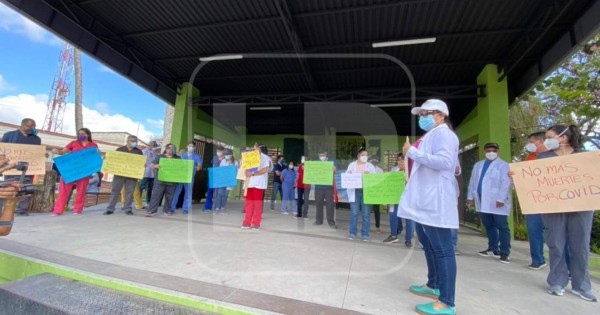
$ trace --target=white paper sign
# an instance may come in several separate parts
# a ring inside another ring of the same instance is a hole
[[[351,189],[357,189],[362,188],[362,173],[347,173],[347,172],[341,174],[341,182],[342,188]]]

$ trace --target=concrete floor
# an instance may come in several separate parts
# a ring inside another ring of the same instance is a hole
[[[406,289],[413,284],[423,284],[426,280],[426,265],[421,249],[407,249],[402,242],[385,246],[381,241],[389,235],[388,214],[382,214],[382,234],[376,234],[372,218],[371,243],[348,240],[348,211],[337,210],[338,229],[334,230],[325,225],[314,226],[314,205],[309,210],[310,220],[300,220],[268,210],[267,202],[260,231],[241,230],[242,214],[240,201],[230,201],[229,214],[216,216],[201,211],[202,205],[195,205],[190,215],[158,216],[146,218],[141,210],[131,217],[119,211],[110,216],[103,216],[104,205],[87,208],[80,217],[68,213],[59,217],[42,214],[16,218],[12,234],[5,239],[21,244],[80,258],[148,272],[149,278],[165,275],[212,285],[211,293],[217,288],[241,290],[250,296],[252,292],[289,299],[281,302],[294,301],[294,310],[271,307],[274,302],[258,303],[247,296],[248,306],[271,311],[303,313],[296,310],[305,302],[330,308],[320,313],[337,313],[330,310],[345,310],[373,314],[414,314],[414,305],[428,302],[427,298],[411,295]],[[463,254],[457,257],[458,270],[456,302],[458,314],[600,314],[600,304],[583,301],[569,292],[560,298],[545,293],[548,268],[533,272],[525,267],[530,263],[527,243],[514,241],[510,264],[500,264],[497,259],[480,257],[475,253],[486,248],[487,241],[481,234],[462,228],[459,234],[459,247]],[[600,297],[598,279],[593,279],[593,292]],[[168,286],[177,290],[177,283]],[[6,249],[0,241],[0,249]]]

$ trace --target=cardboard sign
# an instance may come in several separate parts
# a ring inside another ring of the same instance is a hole
[[[398,204],[402,193],[405,187],[405,174],[402,172],[392,172],[390,173],[377,173],[363,174],[363,182],[364,204]]]
[[[103,165],[102,172],[130,178],[142,179],[144,175],[146,157],[147,156],[116,151],[107,151]]]
[[[334,165],[332,161],[308,161],[304,163],[304,175],[303,182],[306,184],[326,185],[333,186],[333,169]]]
[[[237,167],[234,165],[229,165],[231,166],[213,167],[208,169],[209,173],[209,188],[215,188],[232,187],[237,186]]]
[[[260,152],[257,150],[253,150],[251,151],[246,151],[241,153],[242,157],[242,165],[241,169],[246,170],[257,170],[260,166],[260,158],[261,160]]]
[[[510,164],[510,168],[513,173],[513,180],[521,208],[523,214],[550,213],[572,212],[576,211],[595,210],[600,208],[600,167],[600,151],[594,151],[550,158]]]
[[[241,180],[246,180],[247,178],[245,174],[245,170],[244,169],[240,167],[237,171],[236,178],[236,179]]]
[[[159,163],[158,180],[163,182],[180,183],[191,183],[193,174],[194,162],[193,160],[187,160],[171,158],[160,158]]]
[[[363,187],[362,178],[362,173],[352,173],[350,174],[346,172],[341,174],[341,187],[346,189],[351,188],[358,189]]]
[[[75,152],[72,152],[65,155],[59,156],[53,159],[60,173],[62,178],[65,183],[71,183],[83,178],[90,176],[95,173],[100,171],[102,167],[103,161],[101,156],[98,152],[98,148],[89,148]]]
[[[43,145],[32,145],[8,143],[0,143],[0,152],[3,152],[11,162],[27,162],[28,164],[27,175],[41,175],[45,174],[46,168],[45,159],[46,147]],[[21,171],[14,170],[4,171],[4,175],[21,175]]]

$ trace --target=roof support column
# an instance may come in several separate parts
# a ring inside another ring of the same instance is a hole
[[[193,121],[196,120],[198,107],[194,106],[191,106],[191,101],[192,97],[199,97],[201,91],[186,82],[181,85],[180,93],[176,96],[175,105],[175,110],[172,127],[171,136],[171,143],[175,144],[179,149],[185,146],[187,142],[193,139],[194,135]]]

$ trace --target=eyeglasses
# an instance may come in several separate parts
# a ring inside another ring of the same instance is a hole
[[[434,110],[430,110],[426,111],[421,111],[419,114],[419,116],[424,117],[422,116],[436,115],[440,113],[440,111]]]

